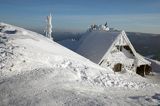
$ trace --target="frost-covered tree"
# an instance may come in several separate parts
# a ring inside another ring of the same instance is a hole
[[[51,13],[48,17],[47,15],[47,19],[46,22],[47,20],[46,32],[45,30],[46,34],[46,38],[47,37],[51,39],[53,39],[52,36],[52,18]]]
[[[101,31],[99,30],[103,31],[101,30],[105,31],[109,31],[109,27],[107,25],[107,21],[105,25],[98,25],[94,24],[90,25],[90,27],[88,29],[89,33],[90,32],[94,31],[97,30]]]

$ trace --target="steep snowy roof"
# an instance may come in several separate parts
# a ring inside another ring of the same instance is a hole
[[[93,32],[89,32],[83,35],[84,36],[81,40],[81,43],[78,49],[77,48],[77,52],[87,58],[96,63],[100,63],[99,62],[107,51],[113,42],[116,38],[121,32],[122,31],[110,31],[112,32],[108,31],[91,31]]]

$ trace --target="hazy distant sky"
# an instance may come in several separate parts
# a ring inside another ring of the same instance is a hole
[[[85,31],[90,24],[103,24],[107,21],[110,27],[115,27],[118,29],[123,29],[127,31],[145,32],[154,33],[159,33],[160,35],[160,0],[0,0],[0,21],[32,29],[32,28],[37,29],[43,29],[45,25],[45,17],[51,12],[53,16],[53,28],[56,30],[81,31]]]

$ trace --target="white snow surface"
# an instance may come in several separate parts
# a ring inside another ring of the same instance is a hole
[[[77,50],[77,54],[78,53],[82,55],[87,58],[96,63],[99,63],[102,58],[109,48],[118,35],[122,32],[118,31],[111,32],[107,31],[104,31],[100,30],[102,31],[96,31],[88,32],[85,34],[83,36],[80,41],[80,45]]]
[[[11,25],[3,23],[0,23],[0,106],[45,106],[43,105],[51,106],[100,106],[111,105],[115,106],[122,105],[127,106],[156,105],[160,104],[160,88],[159,77],[156,77],[156,80],[152,81],[155,76],[149,76],[152,78],[144,78],[135,74],[131,72],[119,73],[114,73],[110,68],[104,69],[85,58],[58,44],[40,34],[21,28]],[[153,73],[158,76],[157,72]]]

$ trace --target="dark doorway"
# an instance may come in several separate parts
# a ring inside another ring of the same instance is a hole
[[[120,72],[122,69],[122,64],[120,63],[118,63],[114,65],[114,71],[116,72]]]
[[[142,66],[138,67],[137,66],[136,73],[142,76],[149,75],[152,70],[152,68],[148,65],[140,65]]]

